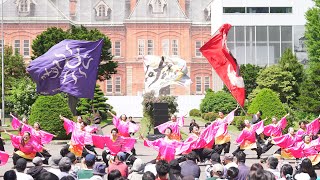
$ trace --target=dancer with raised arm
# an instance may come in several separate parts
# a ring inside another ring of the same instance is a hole
[[[165,130],[168,128],[170,128],[172,131],[171,135],[172,137],[170,138],[180,141],[181,139],[180,127],[183,127],[184,125],[184,116],[183,116],[179,118],[175,115],[172,115],[171,118],[171,120],[167,122],[162,124],[155,127],[156,130],[156,128],[158,129],[160,133],[165,134]]]
[[[296,133],[297,139],[298,143],[299,142],[303,141],[303,137],[304,135],[308,135],[312,137],[316,137],[317,134],[319,130],[320,126],[319,120],[320,118],[320,114],[319,117],[318,117],[312,121],[313,122],[308,123],[305,121],[300,121],[299,124],[300,127]]]
[[[5,133],[9,135],[13,146],[18,149],[16,152],[15,151],[12,158],[13,160],[13,164],[16,165],[16,163],[19,158],[23,158],[28,160],[32,160],[36,155],[37,152],[42,152],[43,148],[44,149],[42,145],[32,138],[30,132],[24,132],[24,136],[14,135],[10,133],[8,133],[5,129]]]
[[[257,157],[259,160],[262,153],[262,150],[260,145],[257,141],[256,136],[257,133],[258,135],[262,133],[264,129],[263,122],[265,121],[261,121],[253,125],[250,124],[249,120],[246,120],[244,121],[245,127],[240,134],[236,140],[237,145],[238,143],[238,148],[231,154],[235,155],[239,151],[243,151],[247,149],[251,149],[256,151],[257,153]]]
[[[219,154],[221,154],[224,149],[224,154],[229,153],[231,142],[230,144],[231,137],[229,133],[228,132],[227,127],[223,133],[223,134],[216,136],[215,135],[215,139],[214,150]],[[234,114],[238,107],[232,111],[225,117],[223,112],[221,111],[219,111],[218,115],[220,116],[213,122],[214,126],[219,126],[223,124],[226,124],[226,126],[230,125],[232,122],[234,118]]]
[[[272,119],[272,123],[264,127],[264,132],[263,130],[264,135],[270,137],[267,139],[267,143],[262,149],[262,153],[264,153],[271,149],[273,145],[272,138],[282,136],[282,131],[286,128],[287,124],[287,120],[286,117],[291,114],[287,113],[278,123],[277,120],[274,116]]]
[[[141,135],[140,136],[144,141],[144,146],[151,147],[155,150],[158,151],[158,155],[156,159],[157,160],[165,160],[169,162],[175,158],[176,150],[177,148],[181,147],[183,143],[174,139],[172,139],[172,132],[171,128],[167,127],[165,131],[165,136],[164,138],[160,138],[156,140],[152,141],[150,141],[145,138]]]

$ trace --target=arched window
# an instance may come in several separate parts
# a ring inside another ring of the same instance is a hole
[[[106,7],[103,5],[99,5],[98,8],[98,15],[99,17],[103,17],[106,16]]]
[[[29,11],[29,7],[27,6],[29,6],[29,2],[28,1],[30,0],[21,0],[20,2],[20,6],[19,11],[22,12],[28,12]]]

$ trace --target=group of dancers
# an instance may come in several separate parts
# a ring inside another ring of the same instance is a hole
[[[309,123],[302,121],[299,124],[300,127],[296,133],[292,127],[289,128],[287,134],[282,134],[287,125],[286,114],[278,123],[276,118],[272,118],[272,123],[268,125],[264,125],[265,120],[261,119],[262,112],[258,111],[253,117],[251,121],[244,120],[245,126],[235,141],[238,146],[233,153],[235,155],[239,151],[243,151],[248,149],[255,150],[258,158],[275,145],[280,148],[274,153],[284,158],[297,158],[308,157],[314,165],[320,163],[320,139],[317,134],[320,128],[320,121],[319,117]],[[236,109],[225,116],[223,112],[219,112],[219,117],[212,122],[206,124],[205,128],[201,130],[199,126],[195,124],[190,128],[191,132],[187,138],[183,141],[181,135],[180,128],[184,126],[184,116],[180,117],[173,115],[169,121],[156,127],[165,137],[150,141],[140,133],[140,138],[143,139],[144,146],[152,148],[159,153],[155,160],[165,160],[169,162],[174,159],[178,155],[182,155],[178,159],[180,163],[185,159],[183,155],[193,151],[197,154],[200,161],[210,158],[213,153],[230,153],[231,136],[228,131],[228,126],[232,123]],[[60,152],[61,156],[70,152],[74,153],[77,157],[85,157],[89,152],[98,155],[94,148],[106,149],[102,152],[102,157],[105,162],[112,160],[115,155],[120,152],[125,152],[132,163],[136,159],[134,146],[137,140],[133,135],[139,131],[140,126],[130,119],[124,114],[119,117],[111,113],[113,117],[113,128],[110,135],[103,135],[98,124],[90,125],[79,116],[75,122],[64,117],[60,116],[67,134],[72,133],[70,141]],[[22,121],[12,115],[12,128],[19,131],[18,135],[14,135],[6,131],[4,132],[10,135],[11,142],[14,147],[13,160],[14,165],[19,158],[24,158],[31,161],[35,156],[43,157],[45,164],[51,155],[50,155],[44,144],[49,144],[55,135],[42,130],[39,123],[35,123],[32,128],[24,118]],[[8,154],[0,150],[0,160],[2,165],[7,162]]]

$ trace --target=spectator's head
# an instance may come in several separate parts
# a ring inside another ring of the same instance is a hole
[[[166,178],[167,174],[169,173],[170,167],[170,166],[167,161],[163,160],[159,160],[156,164],[156,168],[157,174],[159,177],[160,178]]]
[[[93,174],[95,175],[104,176],[106,173],[106,165],[103,163],[98,163],[100,164],[95,164],[94,168],[93,169]]]
[[[224,166],[220,164],[216,163],[218,164],[214,164],[211,168],[211,169],[210,173],[211,177],[217,177],[222,178],[222,177],[224,173]]]
[[[132,116],[129,116],[128,118],[131,122],[132,120]]]
[[[66,153],[66,158],[67,156],[70,160],[72,164],[76,164],[76,157],[74,153],[70,152],[67,154]]]
[[[96,156],[92,154],[87,154],[85,158],[85,163],[87,167],[87,168],[92,169],[93,169],[93,167],[95,163]]]
[[[196,153],[192,151],[191,153],[190,151],[189,155],[188,153],[186,157],[188,161],[189,160],[196,162],[197,157]]]
[[[313,165],[312,167],[312,163],[309,158],[304,158],[301,163],[300,166],[300,172],[309,174],[309,176],[313,178],[314,177],[316,177],[316,175]]]
[[[65,176],[60,179],[61,180],[74,180],[76,179],[72,176],[68,175],[69,176]]]
[[[292,177],[293,173],[293,167],[289,164],[285,164],[281,167],[280,172],[281,179],[282,178],[284,178],[288,180],[294,178]]]
[[[259,169],[260,170],[250,172],[248,176],[248,179],[251,180],[275,180],[275,178],[274,174],[268,171],[263,170]]]
[[[225,164],[225,165],[230,163],[233,162],[234,158],[233,154],[229,153],[226,153],[223,158],[223,159],[222,163]]]
[[[5,172],[3,177],[4,179],[5,180],[17,180],[17,176],[14,170],[9,170]]]
[[[36,179],[37,180],[59,180],[58,176],[57,176],[54,174],[50,172],[44,172],[40,174]]]
[[[38,157],[34,157],[32,161],[32,163],[36,166],[42,166],[43,165],[43,161],[42,158],[37,156]]]
[[[270,156],[269,158],[268,156],[267,162],[267,166],[271,169],[276,169],[278,165],[279,162],[278,159],[272,156]]]
[[[246,154],[242,151],[240,151],[236,153],[236,161],[238,164],[241,163],[245,163],[246,159]]]
[[[145,171],[142,177],[142,180],[155,180],[155,176],[152,172],[148,171],[146,173]]]
[[[250,171],[264,170],[263,166],[259,163],[256,163],[252,164],[252,165],[250,169]]]
[[[136,171],[137,172],[141,171],[144,167],[144,164],[142,160],[143,159],[137,158],[133,163],[131,170],[132,171]]]
[[[126,154],[123,152],[118,152],[116,158],[117,160],[122,162],[126,161]]]
[[[238,175],[239,171],[239,169],[235,167],[230,167],[227,171],[227,179],[231,180],[235,179]]]
[[[51,156],[48,161],[49,166],[51,166],[53,168],[59,168],[59,165],[58,165],[62,157],[61,155],[53,155],[55,156]]]
[[[61,172],[69,172],[71,168],[71,164],[72,164],[70,159],[67,157],[63,157],[59,162],[59,168]]]
[[[174,180],[178,178],[176,177],[181,177],[181,168],[179,164],[178,160],[174,159],[175,160],[171,160],[169,164],[170,166],[169,175],[169,179],[173,179]]]
[[[216,153],[214,153],[211,155],[211,159],[210,159],[212,164],[221,163],[220,154]]]
[[[21,158],[17,160],[16,165],[15,167],[18,172],[24,172],[25,168],[26,170],[27,161],[23,158]]]
[[[111,171],[108,173],[108,178],[106,179],[110,180],[114,180],[120,177],[121,177],[121,172],[117,169],[115,169]]]

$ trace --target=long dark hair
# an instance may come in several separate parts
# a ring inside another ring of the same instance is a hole
[[[312,165],[312,163],[310,159],[306,158],[304,159],[303,159],[300,165],[300,168],[298,170],[299,173],[308,173],[311,179],[312,180],[317,178],[317,175]]]
[[[24,138],[22,136],[21,141],[21,145],[24,146],[25,146]],[[27,133],[29,136],[30,137],[31,136],[30,132],[27,132],[27,131],[23,133]]]

